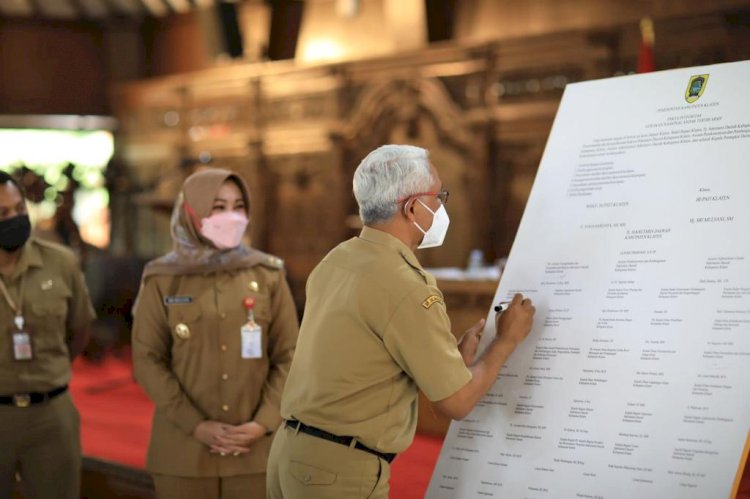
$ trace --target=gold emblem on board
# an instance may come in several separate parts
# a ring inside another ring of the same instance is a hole
[[[690,77],[687,88],[685,94],[685,98],[687,102],[691,104],[695,102],[701,97],[705,90],[709,76],[709,74],[703,74],[701,75],[695,75]]]

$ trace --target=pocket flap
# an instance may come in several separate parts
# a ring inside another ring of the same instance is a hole
[[[271,318],[271,297],[267,294],[260,293],[251,291],[244,296],[255,299],[254,315],[256,319],[270,322]]]
[[[52,315],[62,315],[66,313],[67,309],[67,303],[63,300],[40,300],[31,304],[31,308],[34,314],[41,317]]]
[[[337,474],[327,470],[296,461],[290,461],[289,467],[291,475],[296,479],[305,485],[329,485],[335,482]]]
[[[199,321],[201,317],[201,307],[197,304],[192,304],[188,305],[173,305],[168,308],[169,318],[172,325],[179,323],[186,323],[191,324]]]

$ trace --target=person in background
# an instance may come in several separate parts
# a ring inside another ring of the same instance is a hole
[[[293,355],[298,332],[298,320],[280,259],[246,246],[241,242],[249,222],[250,204],[248,187],[238,175],[223,169],[211,168],[197,171],[185,180],[173,211],[171,226],[174,251],[147,264],[135,306],[132,339],[135,377],[156,405],[146,467],[152,473],[158,498],[264,498],[266,465],[272,434],[282,421],[279,411],[281,394]]]
[[[89,327],[95,315],[78,262],[71,251],[59,245],[30,237],[31,228],[24,195],[18,183],[5,172],[0,172],[0,483],[0,498],[11,498],[17,472],[21,479],[21,489],[25,497],[77,499],[80,495],[81,452],[79,415],[67,390],[71,374],[71,362],[84,348],[89,335]]]
[[[459,345],[453,336],[442,295],[434,278],[421,267],[413,250],[441,245],[450,223],[445,207],[448,196],[426,150],[411,146],[387,145],[372,151],[359,165],[354,175],[353,188],[364,226],[360,235],[335,247],[312,272],[307,281],[307,299],[298,348],[282,399],[281,412],[286,421],[274,440],[268,465],[268,496],[273,499],[358,498],[388,498],[390,462],[411,444],[417,423],[417,389],[421,389],[439,411],[454,419],[462,419],[492,386],[503,363],[530,331],[535,310],[530,301],[517,294],[506,311],[495,316],[495,336],[479,359],[475,356],[484,325],[483,318],[465,334]]]

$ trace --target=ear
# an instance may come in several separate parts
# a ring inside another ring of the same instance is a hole
[[[414,207],[415,199],[411,198],[404,203],[403,208],[403,213],[405,217],[411,221],[413,221],[415,216],[414,211]]]

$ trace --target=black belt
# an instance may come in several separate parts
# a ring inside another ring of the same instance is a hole
[[[349,436],[339,436],[317,428],[306,425],[297,420],[286,420],[285,425],[297,431],[340,444],[351,447],[351,442],[356,438]],[[395,459],[396,453],[383,453],[370,448],[356,441],[354,448],[370,453],[390,463]]]
[[[66,385],[56,388],[48,392],[42,392],[24,393],[5,396],[0,396],[0,405],[13,405],[17,407],[23,408],[50,400],[59,395],[67,391],[68,387],[69,386]]]

